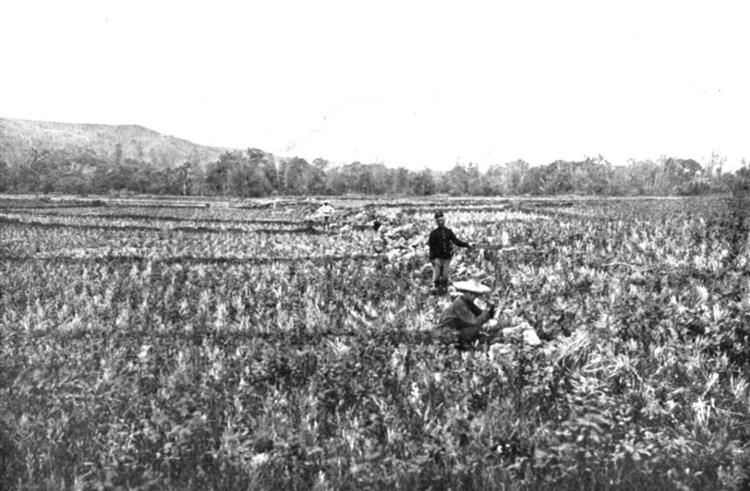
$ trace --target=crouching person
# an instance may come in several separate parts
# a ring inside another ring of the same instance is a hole
[[[470,281],[462,281],[454,283],[454,288],[462,294],[442,313],[437,329],[439,337],[446,342],[453,344],[457,344],[459,348],[463,348],[484,337],[481,327],[495,315],[496,306],[490,304],[488,310],[482,310],[473,302],[483,294],[491,292],[490,288],[471,279]]]

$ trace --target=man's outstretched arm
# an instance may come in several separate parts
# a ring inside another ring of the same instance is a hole
[[[450,233],[450,240],[457,246],[461,247],[470,248],[471,244],[467,242],[463,241],[459,239],[458,238],[452,230]]]

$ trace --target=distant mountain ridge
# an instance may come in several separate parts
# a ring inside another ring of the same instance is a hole
[[[4,118],[0,118],[0,161],[4,161],[13,166],[25,161],[33,150],[68,151],[72,153],[86,152],[111,162],[115,161],[119,144],[120,157],[123,161],[128,158],[148,162],[160,167],[176,167],[189,160],[203,167],[209,162],[217,160],[220,154],[231,149],[196,144],[187,140],[168,135],[137,125],[114,125],[54,122]]]

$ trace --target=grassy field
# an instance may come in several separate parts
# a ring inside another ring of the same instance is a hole
[[[658,199],[334,199],[334,224],[326,230],[313,218],[318,202],[301,199],[250,202],[191,199],[46,199],[0,196],[0,462],[1,488],[24,489],[746,489],[750,484],[750,283],[746,204],[730,198]],[[492,299],[501,306],[492,332],[528,323],[543,342],[531,347],[519,336],[502,337],[464,352],[432,340],[432,326],[449,299],[432,297],[426,243],[436,209],[446,210],[448,226],[477,247],[456,255],[454,279],[480,278],[493,287]],[[370,225],[377,217],[393,235],[385,254],[373,252]]]

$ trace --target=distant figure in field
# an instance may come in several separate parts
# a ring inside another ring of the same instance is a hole
[[[331,217],[334,212],[334,208],[330,205],[328,201],[325,201],[321,207],[317,210],[316,214],[322,217],[324,229],[327,229],[329,225]]]
[[[437,211],[434,216],[437,226],[430,234],[428,239],[429,253],[429,258],[433,267],[433,274],[434,292],[438,295],[443,295],[447,293],[447,288],[450,281],[451,267],[451,261],[453,254],[453,245],[467,248],[471,248],[470,244],[457,238],[453,231],[445,226],[445,220],[443,211]]]
[[[491,292],[490,288],[473,280],[456,282],[454,286],[461,294],[442,314],[437,326],[438,336],[446,342],[464,347],[479,339],[482,335],[481,326],[494,317],[497,307],[491,303],[485,311],[478,307],[474,302],[480,295]]]
[[[386,235],[386,231],[385,227],[383,227],[381,222],[376,219],[373,223],[373,228],[374,234],[372,242],[372,247],[374,252],[378,254],[384,253],[386,250],[388,242]]]

